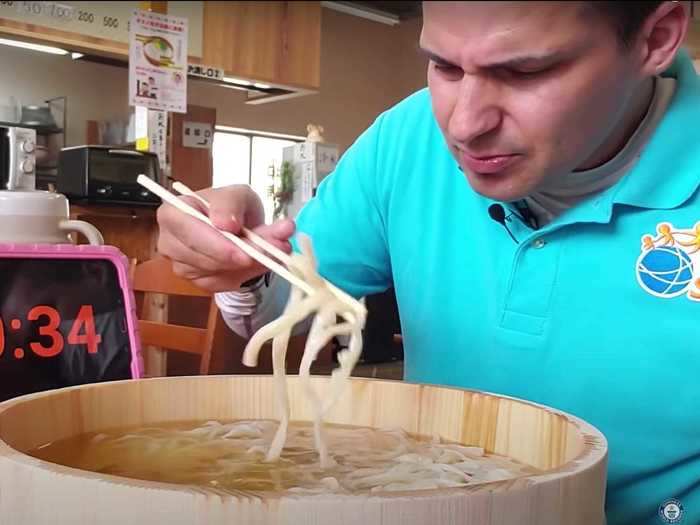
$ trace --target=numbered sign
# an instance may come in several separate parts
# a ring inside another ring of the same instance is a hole
[[[86,37],[92,37],[125,43],[129,43],[130,18],[134,10],[139,8],[141,3],[137,1],[98,1],[94,2],[62,0],[58,2],[29,0],[19,1],[4,1],[0,1],[0,18],[75,34]],[[202,42],[204,2],[183,1],[185,2],[168,2],[168,14],[188,19],[188,52],[190,56],[202,57]]]

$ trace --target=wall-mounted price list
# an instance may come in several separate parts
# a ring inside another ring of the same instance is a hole
[[[71,1],[59,2],[37,1],[4,1],[0,3],[0,18],[37,25],[68,32],[125,43],[129,43],[129,20],[134,9],[138,9],[139,1],[103,1],[91,2]],[[202,52],[202,34],[203,2],[168,2],[168,14],[188,19],[188,51],[190,56],[200,57]]]

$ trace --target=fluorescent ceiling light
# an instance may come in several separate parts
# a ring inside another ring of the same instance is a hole
[[[69,51],[55,47],[48,46],[37,44],[1,38],[0,39],[0,44],[5,45],[47,53],[51,54],[62,55],[67,55]]]
[[[215,128],[216,131],[220,131],[233,133],[237,133],[250,134],[270,137],[275,138],[306,141],[306,136],[301,136],[286,134],[270,132],[256,130],[252,130],[244,128],[233,127],[222,125],[216,125]]]
[[[249,90],[249,88],[233,84],[219,83],[214,84],[219,87],[245,92]]]
[[[254,87],[261,89],[270,89],[271,87],[270,85],[262,83],[254,83],[253,86]]]
[[[392,26],[399,24],[400,20],[398,16],[392,14],[367,7],[350,4],[345,2],[331,1],[322,1],[320,6],[330,9],[377,22],[386,24]]]
[[[252,83],[246,80],[236,78],[232,77],[223,77],[223,81],[229,83],[244,86],[248,86],[252,85]]]
[[[84,55],[83,53],[73,52],[71,53],[71,57],[74,61],[75,60],[82,58]]]

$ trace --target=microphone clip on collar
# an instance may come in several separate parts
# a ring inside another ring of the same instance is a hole
[[[488,207],[488,211],[490,218],[504,227],[513,241],[519,244],[519,241],[516,239],[508,226],[507,222],[510,222],[512,215],[516,217],[527,227],[536,231],[539,227],[537,219],[524,201],[519,201],[514,204],[520,213],[510,210],[510,214],[506,215],[506,209],[501,203],[493,203]]]
[[[496,203],[489,205],[488,211],[490,218],[503,226],[513,241],[517,244],[519,244],[519,242],[514,236],[507,225],[507,221],[510,221],[510,216],[506,216],[504,207],[501,204]]]

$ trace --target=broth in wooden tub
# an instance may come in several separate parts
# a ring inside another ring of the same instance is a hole
[[[0,404],[0,513],[16,525],[54,524],[171,523],[175,524],[282,523],[410,524],[529,525],[602,525],[608,444],[597,430],[575,417],[528,402],[474,391],[398,382],[354,378],[322,427],[331,464],[321,467],[309,408],[297,377],[288,378],[291,425],[280,459],[266,462],[266,455],[278,425],[272,376],[212,376],[184,378],[164,378],[88,385],[26,396]],[[311,377],[317,389],[327,387],[330,377]]]

